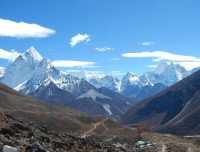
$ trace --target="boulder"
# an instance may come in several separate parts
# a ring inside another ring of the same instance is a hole
[[[2,152],[18,152],[18,149],[15,147],[10,146],[6,145],[4,145],[3,148]]]

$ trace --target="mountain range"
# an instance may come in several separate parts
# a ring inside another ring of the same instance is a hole
[[[86,71],[82,71],[77,74],[78,78],[82,79],[82,78],[89,82],[97,88],[105,87],[118,92],[126,96],[133,97],[138,100],[141,100],[156,94],[170,86],[186,77],[192,73],[198,70],[200,68],[198,68],[188,71],[182,66],[178,64],[172,62],[168,64],[163,62],[161,62],[156,68],[154,71],[149,72],[145,72],[145,73],[141,75],[137,75],[131,72],[126,73],[123,77],[121,81],[116,77],[112,75],[108,75],[100,74],[93,72],[94,73],[89,73]]]
[[[191,71],[184,70],[186,69],[178,64],[170,63],[171,64],[164,63],[160,63],[154,71],[145,73],[139,76],[129,72],[120,80],[116,77],[112,75],[102,75],[95,73],[89,75],[86,71],[82,71],[76,75],[78,76],[73,76],[65,72],[59,70],[54,67],[50,61],[44,58],[38,53],[34,47],[32,47],[18,56],[12,63],[5,68],[0,70],[0,82],[5,84],[24,94],[44,101],[62,106],[73,108],[89,114],[99,114],[118,119],[121,116],[134,104],[138,101],[154,95],[163,90],[187,76],[198,69]]]
[[[64,106],[70,107],[91,114],[98,114],[105,115],[111,117],[118,117],[125,113],[130,107],[134,100],[131,98],[123,96],[123,95],[109,89],[110,94],[104,95],[104,89],[99,88],[99,89],[96,88],[90,83],[84,79],[80,79],[69,74],[65,72],[60,71],[53,66],[51,62],[41,56],[33,47],[32,47],[20,55],[4,70],[3,75],[0,79],[0,81],[7,85],[24,94],[45,101]]]

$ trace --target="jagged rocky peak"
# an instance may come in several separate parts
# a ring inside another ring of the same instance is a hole
[[[38,53],[34,47],[30,47],[30,48],[25,51],[25,52],[20,54],[13,62],[11,65],[13,64],[14,65],[22,65],[22,63],[24,67],[24,64],[29,65],[34,65],[39,62],[43,60],[43,57]]]
[[[139,79],[139,77],[135,74],[131,72],[127,72],[127,74],[123,77],[122,81],[123,83],[127,83],[127,82],[131,84],[132,84],[138,81]]]
[[[122,90],[126,89],[127,86],[138,84],[139,80],[139,76],[138,76],[135,74],[131,72],[127,72],[125,76],[124,74],[124,78],[123,76],[121,83],[120,90]]]
[[[168,65],[168,64],[164,62],[160,62],[162,63],[159,63],[155,70],[155,73],[160,74],[164,72]]]
[[[177,71],[182,73],[186,73],[187,71],[184,67],[177,63],[171,62],[168,64],[164,62],[161,62],[156,68],[154,72],[157,74],[162,74],[167,71],[172,72],[173,71]]]
[[[177,63],[172,62],[171,61],[170,66],[172,66],[178,71],[184,73],[188,72],[187,71],[184,67]]]

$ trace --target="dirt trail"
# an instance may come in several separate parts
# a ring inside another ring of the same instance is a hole
[[[93,127],[84,133],[83,133],[81,137],[84,138],[87,136],[89,136],[96,128],[107,120],[109,119],[107,118],[105,119],[104,119],[94,124],[93,123]],[[105,129],[106,129],[103,134],[105,134],[106,130],[107,132],[107,128],[104,124]]]

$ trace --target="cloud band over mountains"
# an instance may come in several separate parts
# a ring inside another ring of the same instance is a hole
[[[87,68],[93,68],[96,67],[94,68],[98,67],[96,65],[95,67],[95,62],[78,61],[70,60],[55,60],[57,61],[53,61],[52,63],[55,67],[59,67],[72,68],[76,67]]]
[[[154,58],[153,61],[156,62],[164,60],[173,61],[187,61],[196,62],[200,62],[200,58],[197,58],[193,56],[178,55],[167,52],[161,51],[155,51],[153,52],[142,52],[130,53],[126,53],[122,54],[123,57],[136,58]]]

